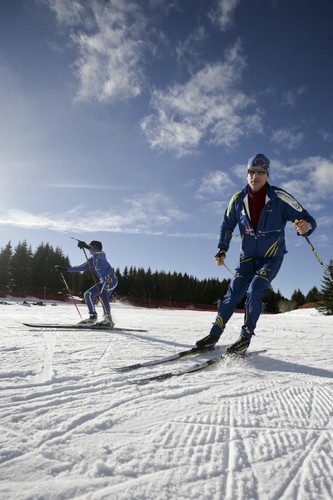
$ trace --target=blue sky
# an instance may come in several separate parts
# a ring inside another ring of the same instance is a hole
[[[13,247],[25,239],[35,248],[42,242],[61,247],[74,265],[80,263],[83,256],[72,237],[86,240],[101,239],[112,266],[122,269],[127,265],[188,274],[201,278],[229,278],[228,272],[213,263],[223,213],[232,194],[246,185],[246,164],[249,157],[263,151],[271,160],[270,183],[288,190],[318,221],[318,229],[310,238],[325,263],[332,259],[333,135],[332,97],[333,85],[333,4],[330,0],[137,0],[0,0],[0,162],[1,166],[0,203],[0,248],[11,241]],[[273,287],[287,297],[297,288],[306,293],[314,286],[321,286],[323,271],[305,240],[296,236],[290,223],[286,231],[288,253]],[[240,242],[236,228],[226,262],[232,269],[237,265]]]

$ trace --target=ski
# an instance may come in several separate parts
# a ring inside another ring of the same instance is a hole
[[[115,371],[120,372],[125,372],[135,370],[144,367],[154,366],[176,360],[182,358],[192,356],[203,353],[213,351],[219,349],[219,346],[213,346],[215,347],[203,348],[193,347],[193,348],[175,353],[169,356],[164,357],[153,360],[146,361],[134,364],[121,367],[115,368]]]
[[[61,324],[46,324],[26,323],[22,324],[31,328],[55,329],[64,329],[87,330],[98,330],[116,332],[147,332],[147,330],[141,329],[126,328],[122,327],[123,328],[117,327],[112,327],[105,325],[79,325],[67,324],[69,325]]]
[[[206,360],[200,361],[196,363],[190,367],[175,371],[168,372],[157,375],[144,378],[131,380],[130,383],[134,384],[141,385],[147,384],[154,381],[163,381],[169,379],[173,377],[180,376],[191,373],[199,371],[212,366],[222,361],[233,359],[245,359],[267,352],[264,348],[263,350],[253,351],[248,353],[242,354],[229,354],[225,353],[218,357],[216,357]]]

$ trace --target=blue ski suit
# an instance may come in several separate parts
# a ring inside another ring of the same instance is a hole
[[[95,312],[94,298],[98,296],[102,305],[103,309],[105,315],[110,315],[110,307],[109,298],[118,284],[118,280],[112,267],[107,260],[104,252],[90,246],[89,249],[91,256],[86,262],[78,266],[67,267],[67,272],[82,272],[92,270],[98,278],[99,282],[97,283],[85,292],[84,297],[90,314],[96,313]]]
[[[219,305],[216,324],[222,331],[239,303],[247,291],[244,322],[241,333],[243,337],[250,339],[253,334],[262,309],[262,302],[264,294],[279,271],[285,254],[287,253],[285,241],[285,227],[287,222],[304,219],[311,225],[307,237],[316,229],[316,221],[290,194],[282,189],[267,184],[265,204],[261,212],[256,230],[251,225],[248,197],[249,186],[245,187],[242,191],[235,193],[228,206],[222,223],[218,248],[228,251],[233,232],[238,223],[241,239],[241,250],[239,264],[236,269],[236,273],[230,284],[227,292],[223,300]]]

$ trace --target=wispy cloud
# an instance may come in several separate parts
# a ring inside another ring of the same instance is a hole
[[[245,61],[239,40],[231,49],[227,51],[223,62],[209,63],[196,73],[184,84],[176,84],[165,91],[155,90],[152,96],[151,103],[154,113],[144,118],[141,123],[141,127],[153,149],[173,151],[177,156],[181,156],[192,153],[199,145],[202,140],[217,146],[234,147],[242,137],[254,132],[258,133],[262,132],[261,114],[253,98],[243,93],[239,88],[242,72],[245,66]]]
[[[233,16],[236,9],[241,0],[218,0],[215,6],[210,12],[209,16],[213,22],[217,23],[222,31],[226,31],[233,23]]]
[[[90,101],[109,102],[116,99],[124,100],[138,96],[142,92],[144,79],[142,67],[144,48],[144,37],[146,22],[137,3],[130,0],[110,0],[106,3],[95,0],[88,2],[81,0],[48,0],[49,7],[55,12],[59,23],[69,25],[73,31],[71,39],[78,51],[79,55],[73,66],[79,83],[76,99],[80,101]]]
[[[63,232],[78,231],[83,233],[90,232],[92,227],[97,231],[154,234],[162,234],[168,229],[172,228],[174,223],[186,220],[187,214],[178,209],[174,201],[160,192],[151,192],[137,197],[124,200],[122,205],[116,210],[101,211],[97,210],[86,213],[80,206],[64,213],[45,213],[32,214],[26,211],[11,209],[5,214],[0,215],[0,226],[10,226],[34,229],[46,229]]]
[[[315,158],[310,158],[308,163],[310,171],[310,179],[314,184],[316,189],[321,196],[326,195],[333,196],[333,160],[317,157],[313,157]],[[312,167],[315,166],[315,168]]]
[[[324,142],[331,143],[333,142],[333,135],[332,131],[330,131],[323,129],[318,130],[318,132],[321,137],[324,141]]]
[[[81,211],[73,210],[67,213],[52,213],[32,214],[28,212],[20,210],[10,210],[5,214],[0,214],[0,227],[12,227],[36,230],[48,230],[63,233],[83,234],[92,232],[92,227],[94,232],[112,233],[135,234],[187,239],[209,239],[216,240],[216,234],[204,232],[185,232],[168,229],[168,222],[170,222],[170,214],[166,216],[161,215],[158,219],[153,220],[139,214],[135,215],[131,214],[123,214],[113,215],[108,212],[99,211],[91,212],[83,216]]]
[[[199,26],[195,31],[191,32],[189,36],[184,40],[179,41],[176,47],[177,60],[182,64],[193,68],[195,65],[200,64],[203,47],[203,42],[207,39],[207,34],[203,26]]]
[[[317,221],[320,226],[331,227],[333,226],[333,214],[328,214],[320,217],[319,217]],[[328,234],[324,236],[329,240],[329,234]]]
[[[122,191],[122,190],[126,191],[133,190],[138,187],[133,184],[126,184],[122,185],[118,184],[105,184],[81,183],[79,182],[75,183],[71,183],[67,182],[61,183],[42,182],[41,185],[45,187],[57,189],[74,189],[83,190],[81,189],[90,190],[101,190],[118,191]]]
[[[322,209],[328,198],[333,198],[333,160],[316,156],[306,158],[279,169],[279,174],[282,179],[281,187],[285,189],[295,196],[309,211]],[[289,181],[291,171],[293,175],[293,179]]]
[[[201,142],[231,148],[237,145],[242,138],[255,132],[259,134],[263,132],[262,115],[254,97],[246,94],[241,90],[242,73],[246,65],[239,40],[226,52],[224,60],[213,63],[200,64],[200,58],[193,55],[194,45],[200,52],[200,45],[207,35],[202,25],[183,42],[179,41],[176,49],[179,59],[187,55],[187,65],[194,72],[186,83],[176,84],[164,90],[158,89],[153,90],[150,102],[153,113],[143,118],[141,127],[151,147],[157,150],[173,152],[178,157],[197,152]],[[78,54],[73,64],[78,86],[75,99],[79,102],[97,101],[103,103],[109,103],[133,98],[141,95],[147,83],[144,69],[147,62],[147,50],[151,50],[153,30],[149,30],[149,20],[140,3],[130,0],[110,0],[106,2],[95,0],[88,2],[81,0],[44,0],[55,13],[59,23],[70,28],[72,43]],[[230,25],[234,11],[240,0],[219,0],[209,17],[223,29]]]
[[[83,4],[80,0],[76,1],[70,0],[42,0],[46,5],[47,3],[51,10],[55,12],[58,22],[62,24],[75,25],[80,24],[85,22],[86,16],[86,10]]]
[[[304,133],[300,131],[295,127],[290,128],[284,128],[277,130],[273,131],[271,138],[272,142],[288,150],[296,149],[301,145],[304,139]]]
[[[216,171],[214,172],[210,172],[204,176],[202,180],[196,196],[199,199],[206,199],[207,197],[211,197],[211,195],[221,195],[229,192],[231,188],[234,184],[230,177],[227,173],[220,171]]]
[[[283,106],[287,106],[293,108],[294,108],[301,97],[307,90],[309,88],[304,85],[295,89],[289,90],[283,93],[281,104]]]

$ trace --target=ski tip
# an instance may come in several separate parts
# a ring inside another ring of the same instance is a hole
[[[226,351],[224,354],[225,357],[234,358],[245,358],[261,354],[267,352],[267,349],[263,349],[261,350],[252,351],[240,352],[232,352],[230,353]]]
[[[135,370],[140,368],[143,366],[139,363],[135,364],[121,367],[114,368],[114,371],[122,373],[123,372],[125,372]]]

